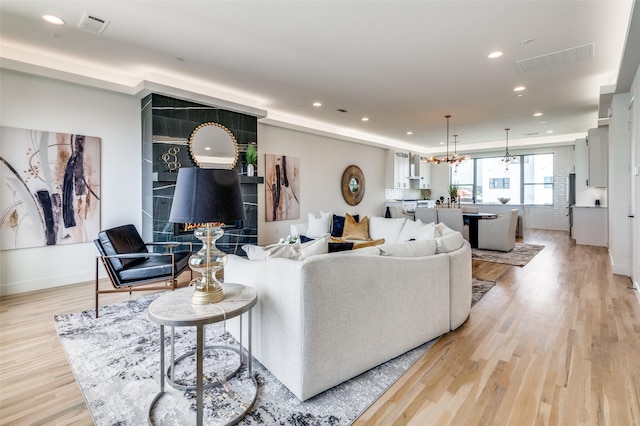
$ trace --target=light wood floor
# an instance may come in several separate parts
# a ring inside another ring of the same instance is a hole
[[[606,248],[573,245],[566,232],[530,230],[524,241],[547,246],[524,268],[474,261],[473,277],[498,281],[497,285],[472,309],[471,316],[461,328],[444,336],[391,388],[357,421],[356,425],[532,425],[536,424],[595,425],[640,425],[640,299],[627,278],[611,275]],[[92,283],[0,298],[0,425],[78,424],[89,425],[92,421],[53,326],[53,315],[93,308]],[[101,295],[100,304],[110,304],[130,297],[126,295]]]

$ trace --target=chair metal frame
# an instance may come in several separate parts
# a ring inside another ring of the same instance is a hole
[[[189,246],[189,253],[193,252],[193,242],[148,242],[144,244],[147,246],[162,246],[170,248],[168,253],[149,252],[141,253],[128,253],[113,255],[106,255],[102,246],[99,240],[95,240],[96,245],[100,254],[96,256],[95,271],[95,317],[99,318],[99,295],[104,294],[128,292],[130,295],[135,291],[157,291],[171,289],[172,291],[178,288],[177,279],[182,272],[189,266],[187,265],[177,272],[175,266],[175,254],[173,251],[174,247],[181,245],[185,245]],[[114,258],[124,259],[157,257],[160,256],[171,256],[171,274],[166,276],[150,278],[128,283],[122,283],[119,277],[109,259]],[[114,289],[100,289],[99,265],[100,260]],[[163,282],[165,284],[152,286],[151,283]],[[193,270],[190,269],[191,279],[193,279]]]

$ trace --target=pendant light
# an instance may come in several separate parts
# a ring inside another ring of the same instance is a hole
[[[434,156],[429,157],[426,162],[437,164],[446,163],[453,167],[465,161],[470,157],[464,156],[460,157],[457,153],[457,145],[454,149],[454,154],[449,158],[449,122],[452,115],[444,115],[447,120],[446,141],[446,157],[438,158]],[[457,136],[459,135],[454,135],[454,138],[456,138],[456,146],[457,144]]]
[[[512,156],[509,152],[508,143],[508,137],[510,128],[505,128],[506,134],[506,150],[505,154],[501,160],[501,162],[505,164],[505,172],[509,173],[509,164],[518,162],[518,158],[516,156]]]

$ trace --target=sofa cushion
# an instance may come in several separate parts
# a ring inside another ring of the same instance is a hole
[[[311,213],[308,214],[308,227],[306,231],[305,235],[312,238],[318,238],[323,236],[331,232],[332,212],[320,212],[320,217],[317,218]]]
[[[102,246],[105,255],[110,256],[119,254],[138,253],[149,253],[145,244],[134,225],[128,224],[101,231],[98,235],[99,242]],[[120,271],[134,265],[141,263],[149,258],[146,257],[139,257],[137,258],[111,258],[111,263],[116,271]]]
[[[455,231],[442,236],[435,239],[436,243],[436,253],[447,253],[452,252],[462,247],[465,241],[461,233]]]
[[[265,260],[271,258],[286,258],[294,260],[300,260],[315,255],[328,253],[328,247],[329,235],[327,234],[320,238],[309,241],[305,243],[285,244],[274,244],[263,247],[252,245],[245,245],[241,247],[247,254],[248,260]]]
[[[328,252],[331,253],[339,252],[344,251],[349,251],[354,249],[354,243],[352,242],[331,242],[331,240],[328,244]]]
[[[407,257],[413,257],[428,256],[436,254],[436,241],[432,239],[425,239],[418,241],[410,241],[401,243],[387,244],[379,246],[380,254],[384,256]]]
[[[242,246],[242,250],[246,253],[249,260],[266,260],[265,248],[260,246],[247,244]]]
[[[373,217],[370,220],[370,225],[369,234],[372,239],[384,239],[386,243],[393,243],[398,242],[398,239],[403,226],[407,218],[395,218]]]
[[[336,237],[342,237],[343,231],[344,230],[345,216],[336,215],[334,214],[332,219],[331,236]],[[352,215],[356,222],[359,222],[359,215]]]
[[[435,239],[435,226],[433,223],[425,224],[420,221],[420,219],[416,219],[415,221],[410,220],[406,220],[398,238],[398,242],[403,242],[413,240]]]
[[[369,218],[365,215],[358,223],[354,217],[347,213],[345,216],[344,230],[343,231],[342,238],[348,240],[361,240],[365,241],[370,240],[369,231]]]
[[[371,240],[370,241],[356,242],[354,244],[354,250],[359,249],[376,246],[379,245],[384,244],[385,241],[382,237],[381,239]]]
[[[459,232],[450,228],[446,225],[441,222],[435,225],[435,237],[439,237],[447,235],[452,233]]]

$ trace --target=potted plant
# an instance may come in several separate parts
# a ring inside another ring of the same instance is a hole
[[[247,163],[247,176],[253,176],[254,172],[255,164],[257,160],[257,145],[254,143],[250,143],[247,147],[245,154],[245,158]]]
[[[449,192],[450,198],[454,199],[457,198],[458,192],[458,185],[454,184],[450,184],[449,187]]]

